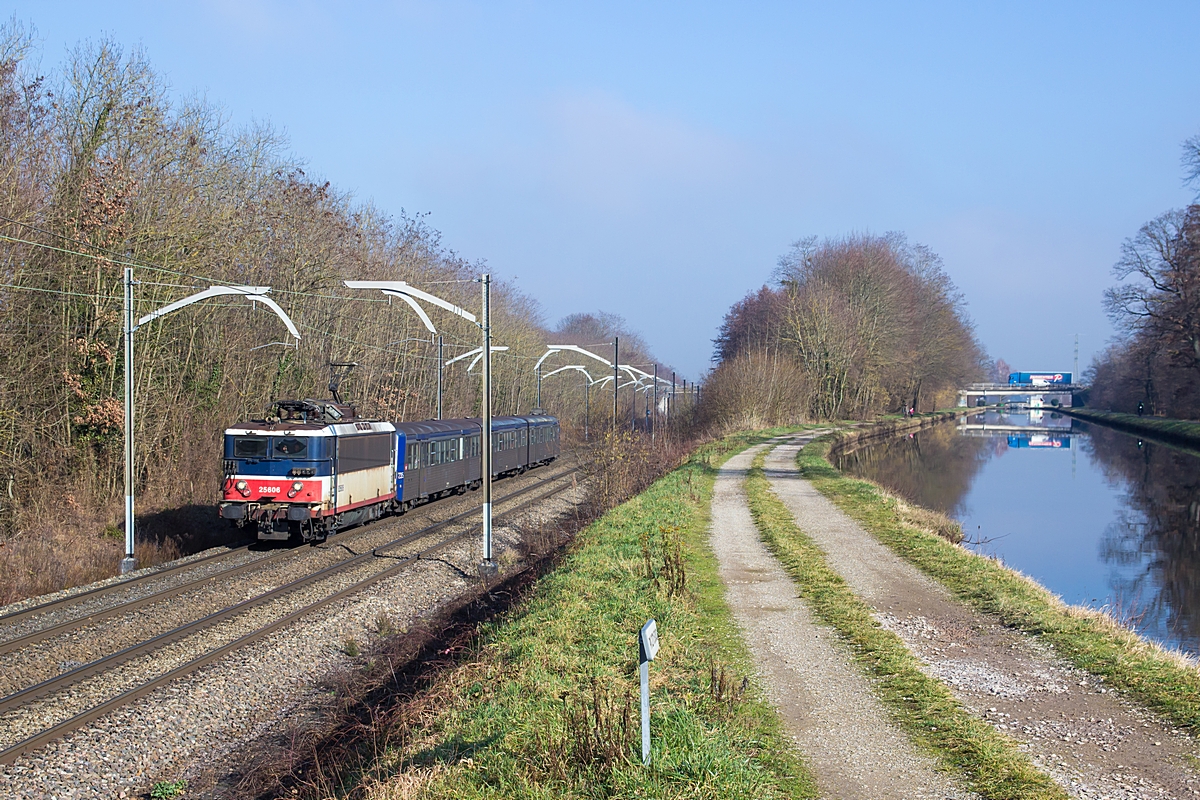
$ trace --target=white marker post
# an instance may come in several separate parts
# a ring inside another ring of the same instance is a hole
[[[650,764],[650,720],[648,663],[653,660],[659,649],[659,644],[656,621],[652,619],[647,621],[640,631],[639,640],[639,662],[641,697],[642,760],[646,767]]]

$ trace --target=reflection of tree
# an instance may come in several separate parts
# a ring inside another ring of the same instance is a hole
[[[1140,447],[1136,438],[1093,424],[1087,446],[1094,461],[1102,468],[1111,484],[1124,488],[1127,510],[1106,530],[1099,555],[1114,567],[1145,563],[1145,570],[1136,576],[1114,578],[1112,587],[1119,602],[1126,605],[1125,611],[1144,615],[1138,627],[1156,638],[1178,641],[1192,651],[1200,650],[1200,460],[1195,456],[1166,446],[1144,441]]]
[[[958,517],[961,504],[979,469],[994,454],[997,447],[1005,448],[1004,439],[964,437],[958,435],[954,424],[942,424],[905,436],[871,443],[860,449],[844,454],[837,459],[839,468],[850,473],[876,482],[916,504]]]

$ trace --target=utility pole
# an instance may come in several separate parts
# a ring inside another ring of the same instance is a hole
[[[650,426],[651,438],[652,444],[655,440],[656,432],[656,422],[658,411],[658,367],[657,362],[654,365],[653,403],[653,411],[650,417]]]
[[[672,371],[672,379],[671,377],[672,389],[668,399],[667,407],[668,405],[667,418],[668,424],[670,423],[671,417],[674,411],[676,384],[676,376],[674,371]]]
[[[634,381],[634,385],[630,386],[630,396],[629,400],[630,404],[629,415],[629,428],[631,432],[637,433],[637,381]]]
[[[438,370],[437,393],[437,419],[443,419],[443,337],[439,334],[437,337],[437,358]]]
[[[537,379],[536,386],[536,393],[535,414],[542,414],[541,393],[542,373],[540,361],[536,366],[536,375]]]
[[[584,426],[585,442],[589,441],[589,433],[588,429],[589,419],[590,382],[590,377],[584,370],[584,382],[583,386],[584,390],[585,410]]]
[[[618,399],[618,386],[620,381],[619,374],[619,337],[614,336],[613,346],[614,352],[613,371],[614,369],[613,414],[612,431],[615,437],[617,431]]]
[[[1072,382],[1078,382],[1079,358],[1079,336],[1077,332],[1075,335],[1074,352],[1074,371],[1072,375]]]
[[[484,547],[483,558],[479,566],[479,573],[484,576],[495,575],[498,569],[493,557],[492,526],[492,405],[490,359],[491,348],[490,325],[490,274],[483,274],[481,278],[482,290],[482,320],[483,338],[482,361],[483,401],[483,415],[481,435],[482,443],[482,476],[484,494],[483,507],[483,521]]]
[[[133,268],[128,266],[124,270],[124,372],[125,478],[125,555],[120,564],[120,572],[124,574],[137,568],[137,563],[134,553],[135,531],[134,504],[134,368],[133,347],[134,343],[133,304]]]

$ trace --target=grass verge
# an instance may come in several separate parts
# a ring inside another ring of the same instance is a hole
[[[1108,686],[1123,691],[1171,721],[1195,733],[1200,733],[1200,671],[1194,663],[1118,625],[1113,619],[1097,611],[1066,605],[1041,585],[991,559],[982,557],[903,522],[897,501],[871,482],[843,476],[827,459],[831,441],[825,437],[809,444],[796,458],[802,475],[829,499],[892,550],[947,587],[954,595],[976,609],[997,615],[1004,624],[1039,637],[1075,666],[1103,678]]]
[[[986,797],[1002,799],[1029,798],[1068,798],[1066,793],[1019,752],[1015,742],[996,731],[992,726],[966,712],[943,683],[921,671],[919,663],[897,635],[880,627],[870,609],[828,565],[822,550],[795,523],[793,516],[771,490],[762,468],[764,455],[760,454],[747,477],[746,490],[752,515],[767,544],[778,557],[819,619],[834,628],[850,646],[855,658],[873,680],[879,696],[896,721],[918,742],[963,777],[968,787]]]
[[[753,668],[726,603],[707,535],[715,467],[740,450],[775,433],[735,435],[701,448],[682,465],[581,532],[570,552],[512,612],[482,628],[477,649],[428,693],[423,717],[382,758],[390,775],[363,793],[370,798],[431,797],[692,797],[731,798],[816,797],[816,787],[770,706],[748,680]],[[642,768],[636,708],[637,630],[648,617],[658,621],[662,649],[651,667],[653,754],[651,767]]]

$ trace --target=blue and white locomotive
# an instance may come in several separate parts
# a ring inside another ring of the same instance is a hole
[[[359,419],[353,406],[325,400],[278,400],[274,416],[243,422],[226,429],[224,439],[224,476],[219,515],[240,525],[256,524],[259,540],[318,541],[335,531],[452,494],[459,494],[481,486],[481,419],[473,418],[401,423]],[[500,478],[553,462],[560,453],[560,428],[554,416],[493,417],[492,477]]]

